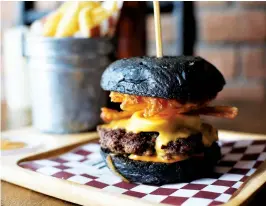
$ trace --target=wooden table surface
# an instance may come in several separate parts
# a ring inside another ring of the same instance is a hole
[[[209,118],[213,125],[221,129],[225,129],[239,131],[244,132],[261,133],[266,134],[266,101],[261,102],[216,102],[225,105],[233,105],[238,107],[240,112],[238,117],[234,120],[227,120],[215,118]],[[32,206],[36,205],[47,206],[76,205],[71,203],[41,194],[21,187],[2,181],[1,182],[1,188],[2,186],[1,195],[1,205],[6,206]],[[266,184],[245,204],[253,206],[254,205],[259,206],[265,204]],[[2,121],[6,119],[6,113],[5,109],[2,104],[2,114],[1,112],[2,119],[1,124],[2,128],[7,128],[6,121]]]
[[[1,181],[1,185],[2,189],[1,194],[2,199],[1,200],[1,205],[6,206],[58,206],[67,205],[65,206],[72,205],[77,205],[68,202],[51,197],[23,188],[4,181]]]

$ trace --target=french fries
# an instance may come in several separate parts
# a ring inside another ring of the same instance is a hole
[[[95,25],[92,19],[92,9],[90,8],[83,8],[79,14],[79,27],[80,31],[84,36],[88,37],[92,36],[91,35],[90,31],[94,26]]]
[[[78,29],[79,29],[78,22],[78,16],[81,9],[81,5],[79,2],[75,2],[74,5],[66,9],[66,11],[61,20],[59,23],[55,36],[56,37],[66,37],[73,36]]]
[[[92,30],[97,27],[98,27],[102,24],[106,25],[105,21],[111,16],[116,14],[121,6],[115,1],[106,1],[102,3],[94,1],[86,1],[74,2],[70,1],[62,4],[57,10],[50,14],[40,21],[43,25],[42,34],[43,36],[52,37],[67,37],[74,36],[78,33],[84,37],[93,37]],[[109,28],[105,26],[103,31],[98,33],[97,35],[105,35],[109,32]]]
[[[99,7],[92,10],[92,16],[94,24],[96,25],[100,24],[103,20],[107,19],[110,15],[108,11],[105,9],[101,7]]]
[[[59,12],[63,14],[66,13],[67,9],[68,9],[75,3],[71,1],[66,1],[68,2],[64,2],[58,9],[58,13]]]
[[[58,25],[63,16],[61,12],[54,12],[48,16],[44,23],[43,28],[43,35],[49,37],[55,36]]]
[[[115,12],[119,10],[119,6],[117,1],[104,1],[102,5],[102,7],[109,11],[110,12]]]

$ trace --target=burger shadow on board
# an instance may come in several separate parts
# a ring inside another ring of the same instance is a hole
[[[158,185],[191,181],[203,177],[214,177],[213,168],[221,157],[220,148],[217,143],[218,137],[217,129],[202,121],[199,116],[203,114],[221,117],[234,118],[237,114],[237,108],[225,106],[210,107],[208,105],[224,87],[225,81],[222,75],[216,67],[200,57],[180,56],[159,58],[153,57],[137,57],[119,60],[110,65],[102,75],[101,85],[104,90],[111,92],[111,101],[119,103],[122,111],[117,111],[102,107],[101,117],[106,123],[97,127],[100,138],[101,154],[107,165],[113,172],[127,181],[154,185]]]

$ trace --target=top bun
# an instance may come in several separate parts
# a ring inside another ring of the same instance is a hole
[[[184,56],[166,56],[161,58],[151,57],[137,57],[126,59],[122,59],[114,62],[106,69],[102,76],[101,85],[104,90],[113,91],[127,94],[152,97],[156,97],[168,99],[175,99],[183,103],[191,102],[192,103],[201,103],[215,98],[218,92],[222,90],[225,83],[223,76],[217,68],[207,61],[200,57]]]

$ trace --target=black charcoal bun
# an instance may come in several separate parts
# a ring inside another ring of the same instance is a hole
[[[111,64],[105,71],[102,76],[101,85],[104,90],[113,91],[122,93],[142,96],[157,97],[168,99],[175,99],[181,102],[189,102],[196,103],[203,102],[215,98],[218,92],[222,90],[225,83],[223,76],[216,67],[207,61],[200,57],[184,56],[171,56],[159,58],[153,57],[137,57],[119,60]]]
[[[127,157],[128,156],[110,154],[107,150],[103,149],[101,150],[101,154],[106,163],[107,156],[110,155],[113,165],[115,168],[115,173],[118,173],[126,179],[131,182],[155,185],[161,185],[171,183],[176,183],[185,182],[197,179],[203,177],[210,177],[214,166],[221,157],[220,147],[214,142],[211,147],[205,148],[204,157],[192,157],[188,159],[181,161],[173,163],[163,163],[139,161],[132,160]]]

